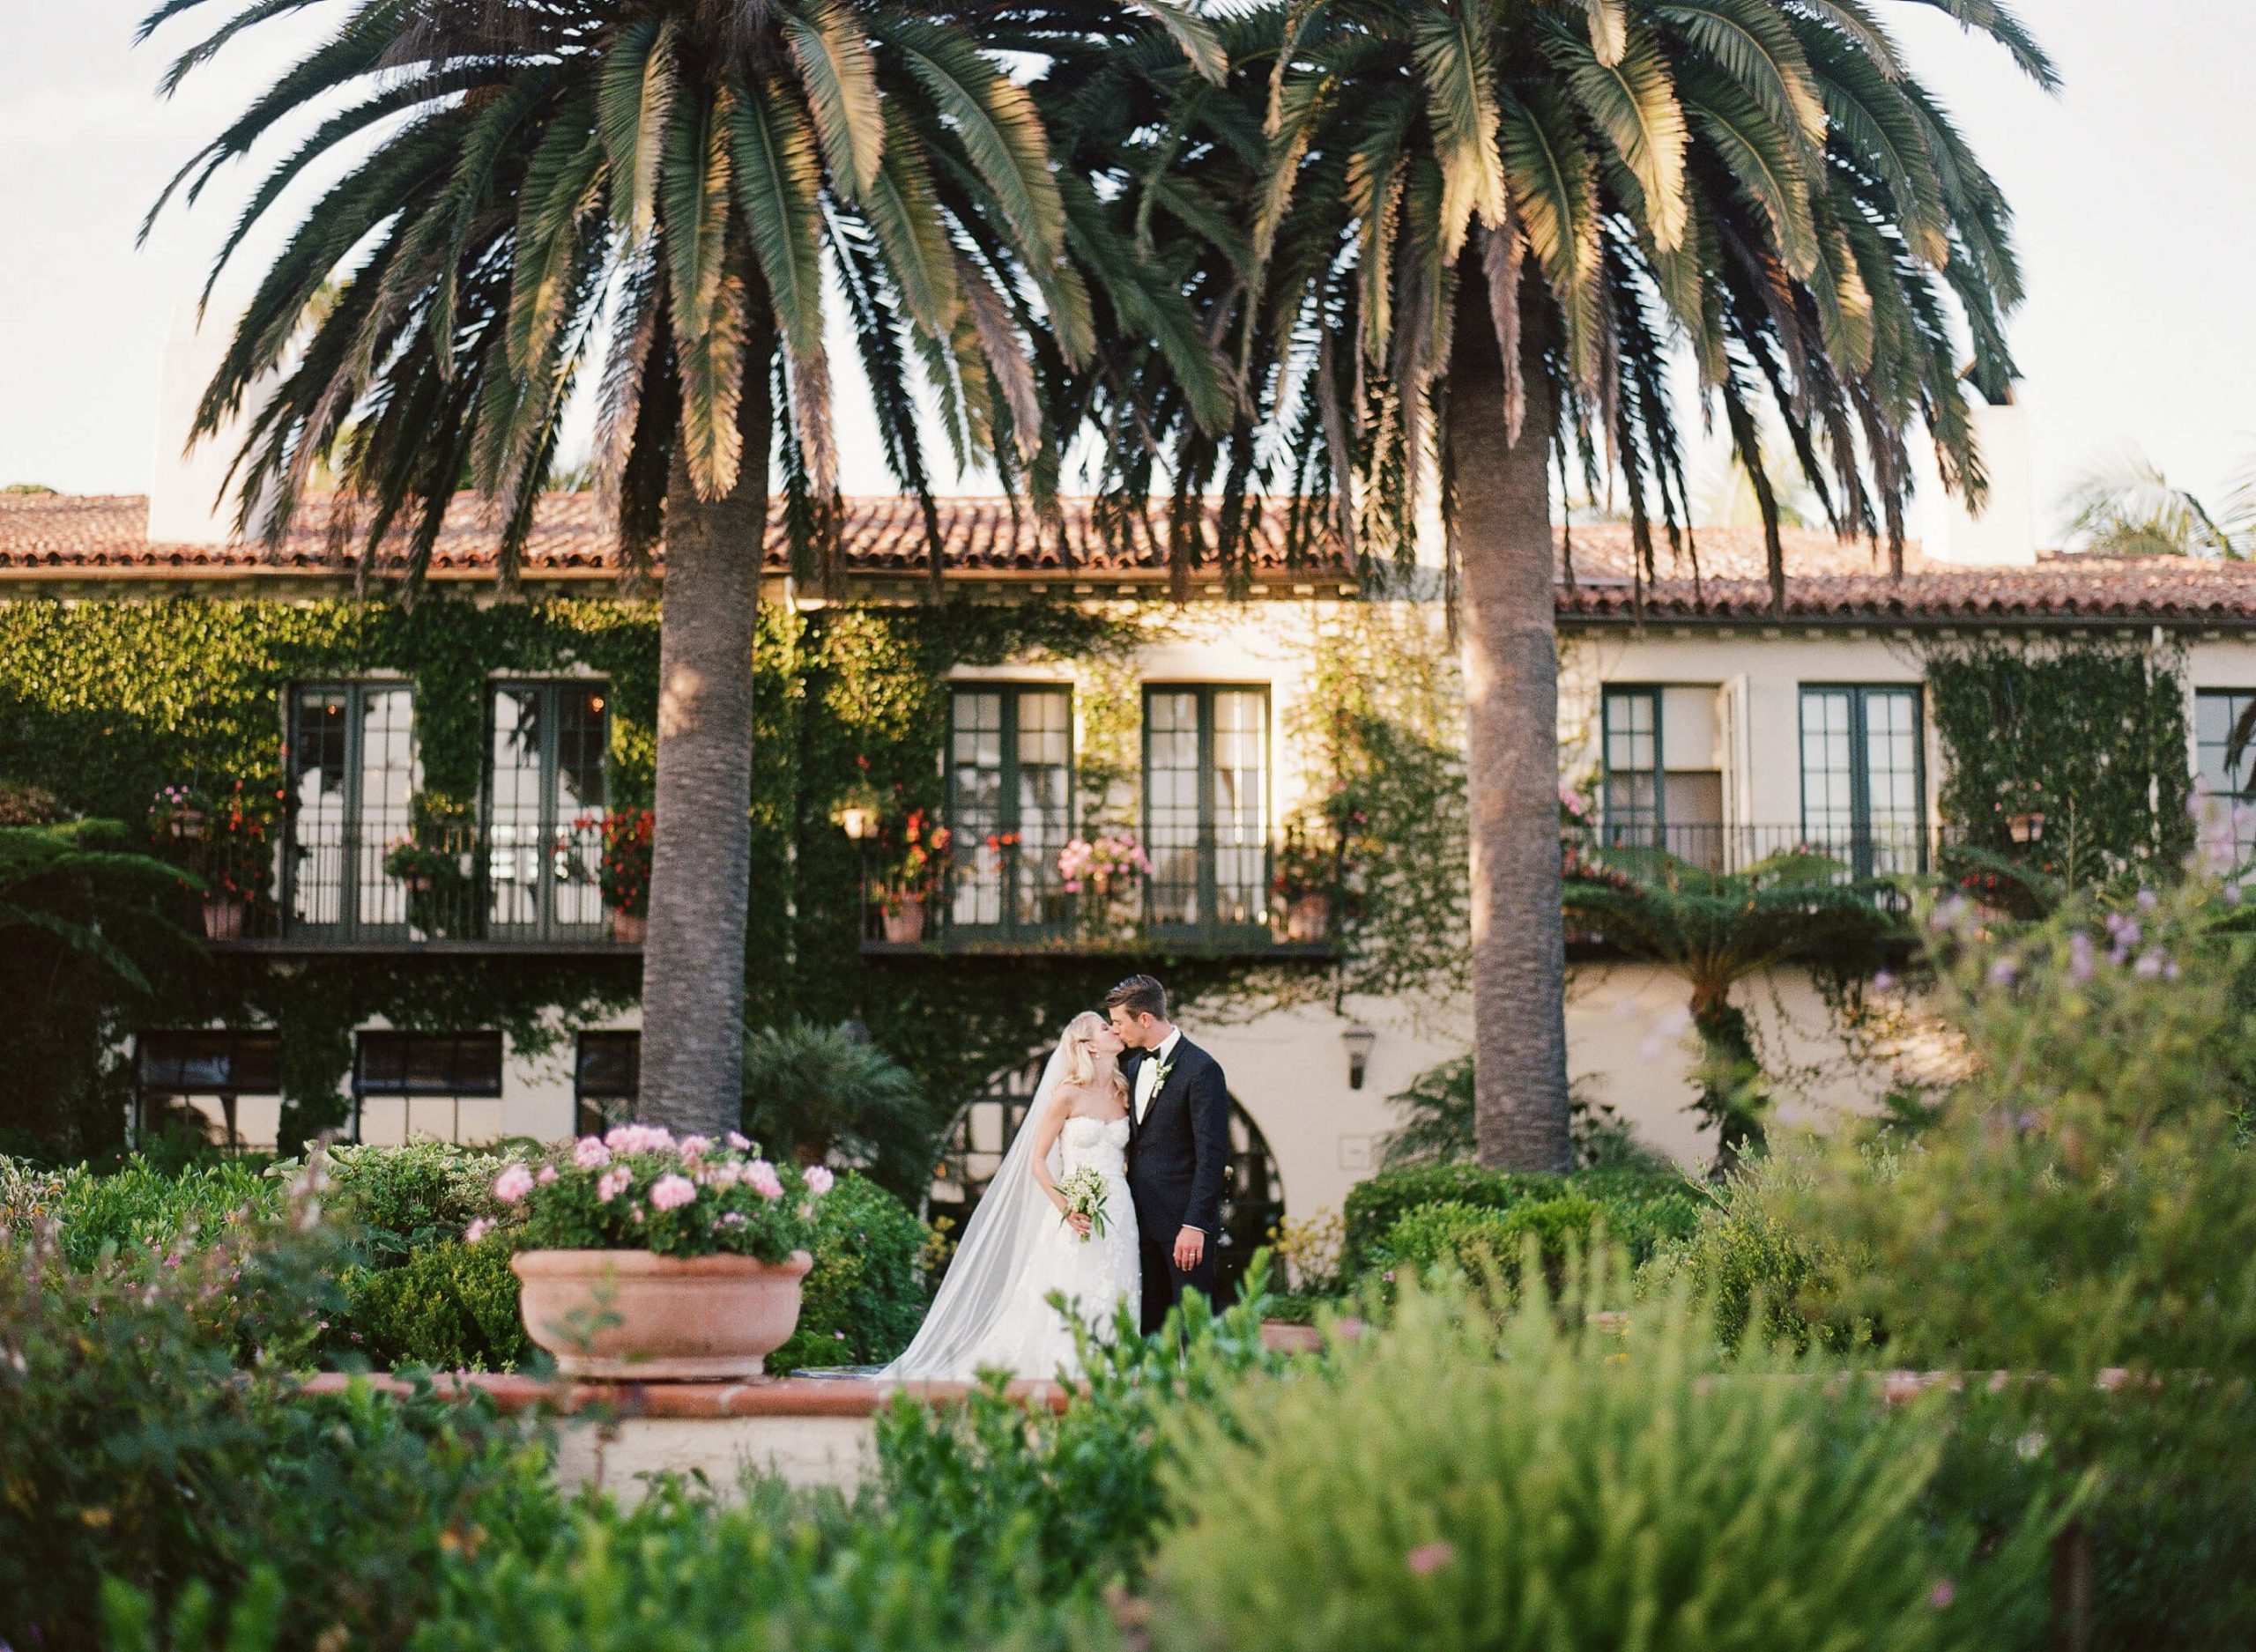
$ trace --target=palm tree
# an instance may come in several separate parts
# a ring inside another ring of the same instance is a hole
[[[1933,98],[1905,70],[1868,0],[1542,0],[1492,7],[1456,0],[1290,0],[1269,78],[1270,182],[1252,217],[1256,268],[1239,328],[1291,341],[1266,416],[1303,434],[1299,491],[1327,498],[1339,535],[1362,557],[1408,556],[1423,495],[1436,486],[1467,692],[1475,1043],[1480,1155],[1501,1167],[1562,1169],[1570,1159],[1559,856],[1555,841],[1556,700],[1551,462],[1589,490],[1607,474],[1627,505],[1641,582],[1655,574],[1655,515],[1673,553],[1694,558],[1673,364],[1688,357],[1705,418],[1718,413],[1754,488],[1768,541],[1773,604],[1785,599],[1778,501],[1759,439],[1766,409],[1785,433],[1795,465],[1837,532],[1885,537],[1900,572],[1911,425],[1926,425],[1948,485],[1978,500],[1985,482],[1969,426],[1966,380],[1993,396],[2014,377],[2001,323],[2021,296],[2006,203]],[[1996,0],[1928,0],[2003,46],[2041,84],[2055,78],[2039,47]]]
[[[913,390],[931,389],[960,464],[984,456],[1040,495],[1056,471],[1058,433],[1043,424],[1031,341],[1071,370],[1113,315],[1165,306],[1137,270],[1076,259],[1043,127],[990,29],[947,5],[870,0],[348,0],[339,28],[185,165],[150,217],[292,121],[310,131],[258,184],[212,270],[212,281],[309,167],[345,167],[277,250],[199,406],[197,433],[216,433],[263,385],[232,478],[243,527],[280,536],[318,463],[331,464],[350,507],[332,519],[340,542],[358,536],[366,567],[396,525],[408,531],[410,596],[458,486],[475,485],[501,530],[501,580],[511,587],[574,384],[601,350],[596,472],[630,572],[665,537],[653,873],[643,979],[642,1115],[685,1129],[725,1129],[737,1112],[748,865],[753,624],[775,453],[799,574],[841,593],[824,292],[830,282],[847,303],[891,469],[924,502],[937,584],[939,547]],[[1128,41],[1146,32],[1203,61],[1219,56],[1205,27],[1163,0],[1087,0],[1012,18],[1011,46],[1035,35]],[[227,19],[172,65],[167,92],[238,36],[297,4],[237,0]],[[142,25],[146,33],[211,0],[166,0]]]
[[[2073,481],[2061,503],[2067,542],[2078,552],[2114,556],[2240,556],[2256,526],[2247,480],[2240,481],[2229,497],[2223,519],[2211,512],[2197,494],[2177,485],[2139,448],[2128,446],[2090,464]]]
[[[1704,1048],[1696,1108],[1718,1132],[1718,1169],[1727,1170],[1763,1140],[1763,1081],[1750,1023],[1730,995],[1738,982],[1790,963],[1818,966],[1852,975],[1869,974],[1905,926],[1879,901],[1876,886],[1851,881],[1838,861],[1803,851],[1776,855],[1733,873],[1710,870],[1656,850],[1608,854],[1602,867],[1588,867],[1563,882],[1563,908],[1568,922],[1629,957],[1664,966],[1683,975],[1689,985],[1692,1026]]]
[[[796,1023],[748,1032],[742,1064],[742,1130],[765,1150],[810,1165],[826,1162],[857,1168],[915,1208],[931,1184],[933,1149],[941,1129],[916,1078],[855,1026],[824,1027]]]

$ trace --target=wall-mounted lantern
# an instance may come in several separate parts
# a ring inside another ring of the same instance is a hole
[[[1349,1088],[1360,1091],[1364,1085],[1369,1056],[1378,1034],[1372,1029],[1360,1023],[1353,1023],[1342,1031],[1341,1039],[1347,1052]]]

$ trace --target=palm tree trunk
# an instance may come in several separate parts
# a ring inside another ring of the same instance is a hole
[[[767,507],[772,413],[766,386],[773,331],[755,322],[746,345],[745,385],[738,419],[744,445],[735,487],[718,501],[698,499],[678,448],[666,501],[652,872],[643,965],[639,1117],[680,1131],[716,1135],[737,1127],[740,1119],[746,930],[749,880],[753,641]]]
[[[1471,940],[1474,1013],[1475,1141],[1481,1163],[1498,1169],[1563,1172],[1571,1163],[1564,1017],[1564,967],[1557,791],[1557,666],[1547,456],[1555,410],[1543,368],[1540,302],[1524,303],[1520,332],[1526,409],[1519,441],[1508,440],[1503,365],[1482,280],[1467,267],[1454,331],[1446,427],[1462,572],[1460,621],[1467,718]]]

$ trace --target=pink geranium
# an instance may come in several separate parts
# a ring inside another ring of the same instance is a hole
[[[494,1197],[505,1204],[514,1204],[522,1201],[532,1189],[535,1184],[532,1174],[522,1164],[511,1164],[495,1180],[492,1190]]]
[[[611,1152],[603,1141],[596,1137],[590,1136],[580,1139],[575,1148],[573,1161],[575,1167],[582,1169],[594,1169],[602,1167],[610,1162]]]
[[[809,1192],[819,1198],[831,1190],[835,1183],[834,1174],[826,1166],[817,1165],[808,1168],[805,1173],[804,1181]]]
[[[623,1167],[617,1167],[606,1171],[599,1177],[596,1185],[597,1197],[600,1203],[609,1204],[632,1183],[632,1173]]]
[[[744,1182],[764,1197],[771,1201],[782,1199],[784,1190],[775,1166],[766,1159],[753,1159],[744,1168]]]
[[[660,1211],[674,1210],[694,1202],[697,1196],[695,1185],[686,1177],[677,1174],[669,1174],[663,1177],[653,1186],[649,1196],[651,1206]]]

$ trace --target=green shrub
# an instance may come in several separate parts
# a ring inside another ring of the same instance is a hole
[[[1501,1211],[1527,1201],[1551,1201],[1570,1193],[1599,1204],[1610,1235],[1640,1262],[1671,1239],[1689,1233],[1698,1224],[1700,1207],[1697,1193],[1681,1174],[1631,1167],[1579,1171],[1567,1176],[1495,1172],[1477,1166],[1457,1164],[1383,1172],[1353,1187],[1346,1201],[1342,1273],[1349,1277],[1370,1268],[1377,1247],[1405,1213],[1424,1204],[1454,1204]]]
[[[804,1284],[800,1320],[792,1338],[768,1360],[771,1370],[883,1363],[894,1358],[912,1338],[928,1304],[923,1258],[930,1231],[906,1205],[873,1182],[851,1171],[841,1173],[831,1192],[815,1203],[814,1268]]]
[[[523,1330],[518,1306],[519,1285],[509,1267],[512,1248],[498,1236],[473,1244],[442,1239],[412,1253],[394,1267],[352,1269],[341,1281],[347,1302],[341,1334],[328,1340],[331,1349],[360,1353],[379,1368],[419,1365],[443,1370],[510,1371],[531,1357],[533,1349]]]
[[[289,1648],[399,1646],[433,1600],[442,1555],[451,1545],[524,1541],[560,1517],[542,1451],[519,1425],[500,1421],[486,1405],[419,1394],[404,1400],[361,1389],[310,1397],[298,1385],[320,1319],[336,1313],[333,1278],[342,1254],[328,1229],[294,1221],[234,1225],[170,1261],[134,1249],[93,1270],[74,1267],[58,1242],[39,1236],[0,1241],[0,1643],[63,1649],[101,1646],[103,1579],[145,1596],[167,1622],[190,1584],[201,1580],[222,1612],[262,1567],[277,1577],[291,1604],[278,1644]]]
[[[1570,1250],[1586,1249],[1601,1210],[1595,1201],[1566,1192],[1555,1198],[1523,1200],[1503,1211],[1456,1202],[1414,1207],[1401,1217],[1374,1252],[1374,1262],[1399,1281],[1404,1272],[1422,1276],[1438,1268],[1451,1270],[1473,1281],[1515,1282],[1531,1238],[1546,1276],[1555,1284],[1562,1279]]]
[[[1639,1318],[1627,1337],[1566,1332],[1537,1293],[1498,1330],[1455,1296],[1409,1289],[1388,1331],[1332,1351],[1327,1380],[1261,1374],[1179,1415],[1164,1488],[1180,1515],[1155,1559],[1154,1644],[1168,1652],[1243,1646],[1365,1652],[1443,1647],[1681,1648],[1993,1648],[2038,1645],[2047,1612],[2049,1524],[2027,1507],[1986,1534],[1970,1519],[1920,1517],[1943,1444],[1933,1404],[1890,1411],[1869,1384],[1823,1381],[1814,1368],[1718,1365],[1708,1329],[1682,1306]]]
[[[403,1257],[442,1240],[458,1240],[471,1221],[493,1211],[492,1183],[507,1161],[497,1154],[433,1140],[400,1146],[344,1145],[328,1150],[331,1214],[358,1228],[375,1261]]]
[[[271,1217],[283,1204],[283,1187],[242,1160],[231,1160],[171,1172],[135,1158],[107,1174],[79,1167],[68,1173],[53,1213],[61,1225],[63,1248],[74,1267],[93,1266],[107,1248],[157,1254],[175,1252],[182,1243],[204,1244],[229,1226]]]
[[[1736,1350],[1751,1329],[1759,1341],[1781,1341],[1801,1352],[1814,1345],[1842,1352],[1872,1338],[1872,1330],[1840,1300],[1852,1264],[1837,1237],[1785,1219],[1773,1207],[1785,1185],[1809,1174],[1804,1159],[1789,1151],[1759,1158],[1712,1189],[1708,1206],[1693,1231],[1659,1247],[1639,1275],[1639,1288],[1650,1296],[1683,1288],[1706,1306],[1725,1347]]]
[[[22,1228],[51,1217],[59,1203],[67,1179],[62,1172],[41,1169],[19,1159],[0,1156],[0,1230]]]

